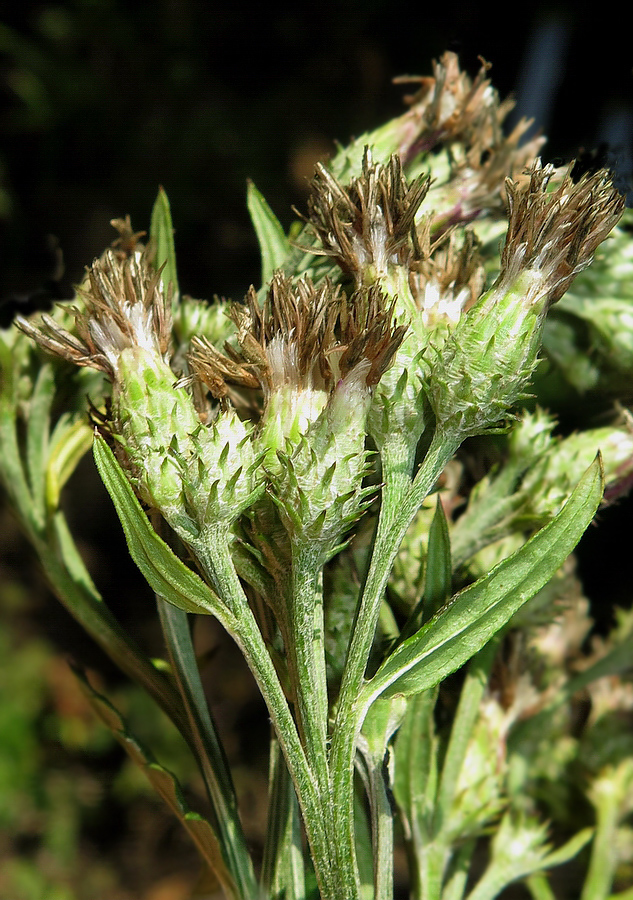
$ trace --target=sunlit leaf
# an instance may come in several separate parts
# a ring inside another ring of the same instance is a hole
[[[224,608],[216,594],[190,569],[182,562],[156,533],[152,527],[123,471],[103,438],[97,437],[94,444],[94,454],[97,468],[114,504],[123,527],[131,556],[154,591],[170,603],[188,612],[222,615]]]
[[[164,265],[162,277],[166,288],[171,284],[174,294],[174,299],[178,298],[179,291],[177,273],[175,248],[173,234],[174,234],[169,201],[164,190],[161,186],[153,208],[151,218],[150,234],[156,246],[156,253],[155,262],[157,269]]]
[[[290,246],[282,227],[263,196],[251,181],[249,181],[247,191],[247,203],[252,223],[256,231],[261,253],[261,280],[262,286],[267,284],[273,274],[274,270],[282,266],[290,250]]]
[[[392,653],[365,687],[363,701],[369,705],[379,695],[412,694],[432,687],[471,658],[489,639],[505,625],[516,611],[542,588],[562,564],[574,548],[595,514],[603,492],[602,466],[598,457],[584,476],[559,514],[520,549],[473,585],[458,594],[427,624]]]

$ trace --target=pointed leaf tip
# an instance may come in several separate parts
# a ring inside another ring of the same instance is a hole
[[[290,245],[282,227],[280,223],[263,196],[258,190],[253,182],[249,180],[247,188],[247,204],[253,226],[258,239],[262,259],[261,276],[262,287],[268,283],[274,271],[282,266],[290,250]]]

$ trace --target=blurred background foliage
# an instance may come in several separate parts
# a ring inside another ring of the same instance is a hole
[[[129,213],[136,229],[146,228],[159,183],[168,191],[174,217],[181,286],[194,297],[241,296],[259,273],[258,249],[245,204],[246,179],[252,178],[286,227],[292,219],[291,204],[302,208],[315,161],[331,154],[336,139],[344,142],[401,112],[404,87],[391,84],[394,75],[431,73],[431,61],[448,48],[459,52],[462,66],[474,74],[479,54],[493,64],[491,79],[502,96],[515,91],[518,115],[532,115],[549,138],[544,154],[548,160],[570,160],[580,148],[616,162],[622,183],[630,176],[633,110],[629,32],[597,10],[590,15],[571,2],[512,7],[458,0],[450,4],[396,4],[382,0],[321,0],[318,6],[194,0],[77,0],[73,2],[5,3],[0,13],[0,326],[6,327],[16,309],[44,308],[53,299],[70,299],[85,266],[114,238],[108,221]],[[185,751],[139,692],[127,684],[48,593],[8,512],[0,513],[0,896],[4,900],[178,900],[189,896],[198,877],[194,851],[88,709],[68,667],[67,656],[92,669],[144,738],[197,794]],[[257,846],[263,827],[267,721],[255,691],[231,646],[211,623],[203,623],[197,647],[209,657],[205,678],[240,787],[249,839]],[[87,460],[68,486],[69,514],[98,585],[116,613],[144,644],[160,654],[149,597],[126,553],[117,520]],[[613,603],[631,606],[627,560],[632,504],[623,502],[601,514],[601,526],[584,538],[579,567],[598,618],[609,617]],[[607,548],[623,562],[607,574],[599,563]]]

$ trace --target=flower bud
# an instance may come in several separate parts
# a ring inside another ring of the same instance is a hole
[[[137,252],[126,258],[109,251],[90,268],[88,283],[82,294],[84,309],[76,311],[75,336],[49,317],[43,317],[40,330],[23,320],[20,326],[45,348],[77,364],[103,370],[112,382],[111,408],[105,421],[115,440],[119,457],[144,502],[157,509],[184,540],[191,541],[204,529],[233,522],[249,504],[257,491],[256,466],[247,428],[233,412],[222,413],[210,428],[202,425],[189,392],[176,384],[176,377],[169,364],[171,325],[170,305],[163,292],[160,274],[149,267],[146,257]]]
[[[503,252],[501,273],[495,284],[459,322],[432,365],[429,393],[440,429],[465,437],[481,433],[494,426],[522,396],[537,362],[544,320],[550,305],[560,298],[577,274],[591,262],[593,252],[615,224],[622,212],[624,200],[612,186],[604,171],[574,184],[568,175],[555,191],[548,193],[548,183],[555,170],[550,166],[544,168],[537,161],[521,182],[507,181],[509,208],[509,227]]]

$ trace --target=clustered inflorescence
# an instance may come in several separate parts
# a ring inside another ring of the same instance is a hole
[[[382,844],[381,789],[394,790],[413,864],[414,896],[428,900],[465,895],[438,892],[454,875],[457,856],[496,822],[490,867],[468,898],[484,900],[503,887],[502,870],[514,881],[557,864],[533,804],[518,804],[507,779],[512,728],[548,708],[551,683],[539,691],[536,676],[510,673],[493,654],[477,658],[485,675],[464,683],[463,751],[459,767],[433,723],[438,681],[415,680],[430,656],[428,631],[461,615],[460,599],[445,606],[454,589],[472,584],[486,614],[508,602],[494,629],[508,636],[504,652],[540,654],[559,614],[563,579],[557,563],[524,622],[510,600],[504,594],[484,604],[490,573],[516,551],[529,556],[528,535],[554,523],[599,447],[612,489],[630,478],[633,438],[626,424],[603,425],[562,439],[555,437],[556,418],[538,407],[541,348],[570,390],[579,384],[578,320],[588,321],[582,277],[560,320],[551,312],[591,262],[624,213],[624,202],[604,169],[579,176],[540,162],[541,137],[520,143],[530,123],[522,121],[507,136],[502,126],[512,104],[500,103],[483,66],[472,81],[449,52],[417,86],[406,114],[347,146],[316,169],[305,213],[289,240],[257,191],[249,195],[264,261],[262,288],[251,287],[243,302],[204,304],[179,294],[173,260],[162,257],[155,233],[145,248],[127,221],[117,220],[121,238],[90,267],[73,309],[18,326],[47,352],[103,373],[111,384],[104,403],[95,396],[92,416],[153,523],[209,585],[264,694],[297,796],[323,900],[360,896],[354,832],[354,758],[367,791],[375,853]],[[444,773],[420,808],[398,768],[422,744]],[[503,433],[501,457],[469,486],[459,449],[467,438]],[[443,674],[496,644],[474,636],[471,649],[437,665]],[[387,750],[397,729],[394,782],[385,788]],[[389,898],[380,866],[371,876],[377,900]],[[478,634],[476,618],[455,625],[456,633]],[[598,271],[614,285],[618,278],[598,260]],[[529,629],[521,650],[512,627]],[[616,232],[612,251],[623,255],[622,232]],[[441,483],[444,501],[425,499]],[[388,712],[379,729],[377,697]],[[615,340],[615,330],[601,329],[602,341]],[[598,360],[590,387],[601,384]]]

